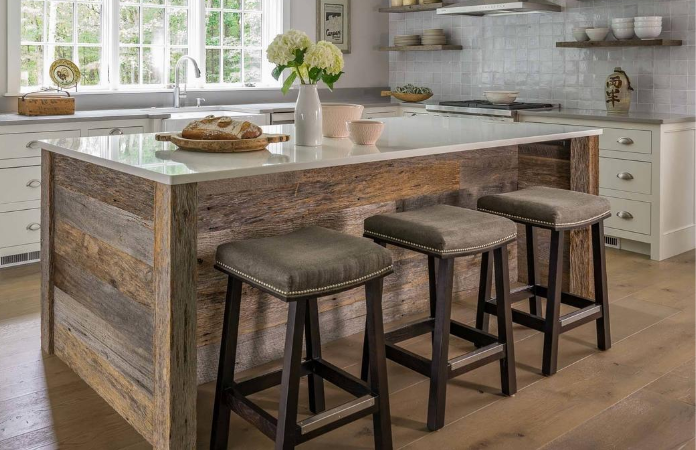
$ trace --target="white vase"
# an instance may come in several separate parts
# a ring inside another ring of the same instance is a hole
[[[300,87],[294,115],[295,123],[295,144],[301,146],[308,146],[314,147],[322,145],[322,109],[317,89],[317,85],[308,85],[302,84]]]

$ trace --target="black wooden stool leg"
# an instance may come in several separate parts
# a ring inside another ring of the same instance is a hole
[[[318,303],[316,298],[307,301],[307,305],[305,317],[305,328],[306,360],[315,360],[321,358],[321,343],[319,323],[319,318]],[[325,405],[324,386],[323,379],[319,376],[311,373],[308,377],[309,398],[310,410],[314,415],[325,410]]]
[[[281,395],[276,433],[275,450],[283,450],[294,449],[296,444],[296,437],[298,401],[302,356],[302,346],[306,301],[296,301],[289,304],[283,367],[281,382]]]
[[[433,347],[432,356],[427,426],[429,430],[434,431],[444,427],[444,422],[446,399],[446,387],[448,379],[448,349],[449,345],[453,276],[454,259],[439,259],[436,285],[437,291],[437,300]]]
[[[379,278],[367,282],[365,286],[367,313],[366,336],[368,336],[370,379],[370,388],[377,397],[379,409],[373,416],[375,449],[392,450],[391,418],[390,414],[389,397],[386,363],[386,352],[383,321],[382,304],[383,278]]]
[[[531,225],[525,225],[526,243],[526,257],[527,263],[528,285],[535,286],[538,284],[539,278],[539,271],[536,257],[538,246],[538,242],[536,228]],[[530,310],[530,314],[535,315],[541,315],[541,299],[537,295],[529,299]]]
[[[210,448],[213,450],[226,450],[228,442],[230,417],[231,411],[224,402],[224,396],[225,390],[231,387],[234,380],[234,375],[236,359],[236,352],[242,288],[242,281],[228,276],[228,282],[224,315],[222,337],[215,397]]]
[[[481,261],[480,280],[478,294],[478,299],[476,319],[476,328],[480,330],[488,332],[489,328],[489,314],[485,313],[485,305],[487,301],[491,299],[491,291],[493,267],[493,261],[492,252],[484,252],[481,256]]]
[[[599,222],[592,225],[593,268],[594,270],[594,280],[595,302],[601,305],[602,311],[602,316],[596,322],[598,348],[601,350],[608,350],[611,346],[610,322],[609,309],[606,266],[604,234],[604,226],[603,222]]]
[[[433,319],[436,317],[437,293],[436,285],[437,269],[437,262],[433,256],[428,256],[428,267],[429,289],[429,298],[430,318]],[[431,334],[431,345],[434,345],[435,334],[433,328],[433,332]]]
[[[557,370],[558,344],[560,329],[560,323],[559,321],[562,287],[563,251],[564,243],[564,231],[551,231],[551,237],[549,267],[549,275],[546,313],[544,325],[544,343],[542,373],[547,376],[553,375]]]
[[[506,356],[500,360],[501,381],[502,391],[505,395],[513,395],[517,392],[514,347],[514,340],[512,332],[512,319],[509,278],[508,257],[508,253],[507,246],[503,246],[494,250],[497,309],[498,335],[498,343],[505,344]]]
[[[369,369],[369,354],[368,345],[367,322],[363,341],[363,350],[361,366],[361,373],[360,377],[363,381],[367,382],[369,377],[370,370]],[[377,239],[374,239],[374,242],[379,245],[386,248],[386,243]],[[432,291],[432,283],[431,285],[431,293]],[[431,301],[431,309],[432,307],[432,299]],[[369,316],[369,309],[367,313]]]

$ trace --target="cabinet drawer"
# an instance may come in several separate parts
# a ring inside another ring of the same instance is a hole
[[[600,188],[647,194],[651,194],[651,163],[645,162],[624,160],[611,158],[600,158],[599,180]]]
[[[40,209],[32,209],[0,213],[0,247],[6,247],[40,242],[40,226],[41,216]]]
[[[649,235],[651,231],[651,203],[610,197],[605,197],[610,202],[611,206],[612,216],[605,221],[605,226],[626,231]]]
[[[0,135],[0,159],[32,157],[40,156],[40,149],[28,148],[28,144],[36,140],[53,139],[76,137],[80,137],[80,130],[70,130],[68,131],[54,131],[40,132],[20,133],[4,134]]]
[[[650,154],[652,151],[652,135],[651,131],[627,129],[607,128],[603,128],[603,134],[599,138],[600,149],[606,150],[621,151]]]
[[[35,200],[39,200],[41,195],[41,166],[32,166],[26,167],[0,169],[0,204],[7,203]]]
[[[133,126],[129,127],[120,127],[98,128],[88,130],[88,137],[99,136],[109,136],[126,135],[144,133],[144,127],[140,126]]]

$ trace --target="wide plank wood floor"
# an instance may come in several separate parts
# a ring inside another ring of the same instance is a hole
[[[514,398],[503,397],[499,391],[499,371],[495,363],[449,382],[446,427],[432,434],[425,427],[428,386],[426,378],[394,364],[388,366],[395,447],[410,449],[694,449],[695,420],[695,307],[694,252],[690,252],[660,263],[639,255],[609,250],[608,259],[613,348],[601,354],[595,347],[594,325],[586,325],[561,336],[559,374],[546,379],[540,375],[542,336],[536,332],[515,326],[515,334],[519,392]],[[39,271],[37,265],[0,270],[0,450],[59,449],[146,449],[151,448],[116,412],[56,357],[43,357],[39,346]],[[306,444],[300,448],[346,450],[372,448],[372,421],[366,418]],[[362,335],[355,335],[324,345],[325,358],[357,375]],[[236,416],[231,424],[233,449],[272,449],[270,441]],[[208,447],[214,384],[199,387],[198,433],[199,449]],[[457,320],[473,323],[475,299],[458,298],[452,312]],[[271,412],[275,412],[278,390],[272,389],[256,395],[256,400]],[[428,335],[407,342],[411,350],[428,356]],[[327,404],[332,407],[348,399],[347,395],[329,386],[327,390]],[[452,356],[471,349],[470,345],[454,340]],[[308,413],[305,388],[301,399],[303,416]],[[254,370],[266,370],[276,364],[272,363]]]

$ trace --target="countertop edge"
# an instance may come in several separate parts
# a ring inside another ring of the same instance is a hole
[[[306,170],[399,159],[501,147],[597,136],[603,133],[601,129],[590,129],[585,130],[519,138],[505,139],[481,142],[415,149],[356,156],[348,158],[320,161],[312,161],[297,163],[291,165],[265,166],[201,174],[188,174],[172,176],[149,171],[87,154],[56,146],[44,141],[38,141],[38,147],[44,150],[80,160],[156,182],[167,185],[176,185],[246,177],[259,175]]]
[[[681,117],[657,118],[637,117],[618,115],[604,115],[606,116],[586,114],[563,110],[540,111],[518,110],[519,116],[527,116],[548,117],[563,118],[581,120],[590,120],[605,121],[621,123],[637,123],[657,125],[667,124],[692,123],[696,123],[696,117],[688,115],[684,115]]]

